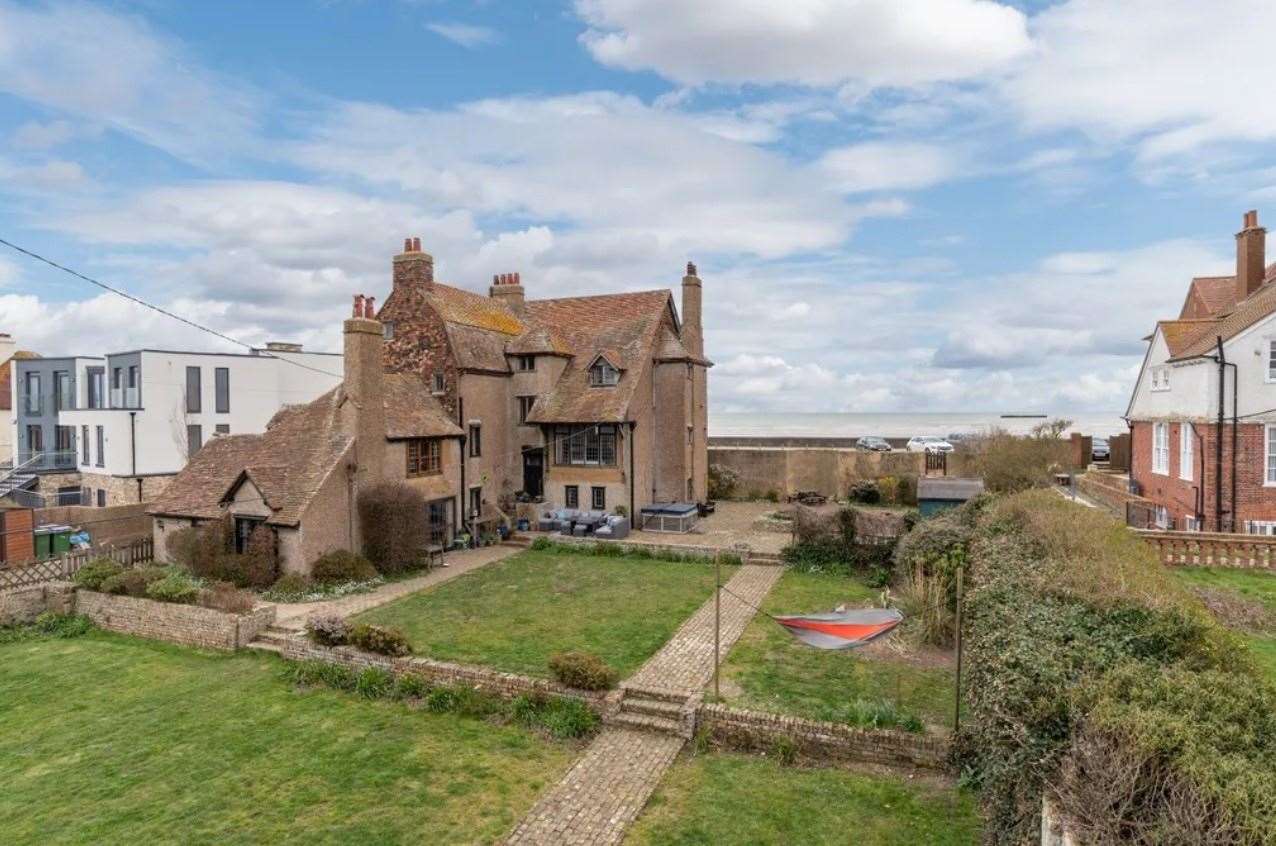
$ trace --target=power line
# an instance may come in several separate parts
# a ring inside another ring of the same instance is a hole
[[[127,292],[65,266],[42,255],[0,238],[0,244],[17,252],[153,311],[223,340],[250,350],[264,357],[276,359],[315,372],[341,379],[343,376],[286,358],[282,358],[256,349],[251,345],[135,296]]]

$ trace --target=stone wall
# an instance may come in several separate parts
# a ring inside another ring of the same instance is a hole
[[[106,594],[79,589],[75,593],[74,611],[88,617],[100,628],[125,634],[186,645],[232,651],[245,646],[274,621],[275,611],[274,606],[264,606],[241,616],[198,606],[158,602],[153,600]]]
[[[72,612],[74,605],[74,587],[68,582],[52,582],[33,586],[0,591],[0,626],[9,626],[33,622],[42,612],[49,611],[65,614]]]
[[[1135,502],[1149,506],[1153,505],[1152,501],[1128,492],[1128,477],[1095,471],[1091,471],[1075,478],[1076,486],[1079,492],[1099,505],[1123,522],[1126,518],[1126,507],[1128,503]]]
[[[744,752],[772,752],[780,741],[792,742],[799,759],[827,763],[867,762],[896,767],[902,766],[938,770],[945,769],[948,753],[947,739],[895,730],[863,728],[764,712],[736,709],[718,704],[706,704],[701,707],[697,716],[698,729],[717,747]]]
[[[602,713],[610,694],[569,688],[552,681],[499,671],[476,665],[465,665],[419,657],[393,658],[362,651],[351,647],[324,647],[313,643],[302,635],[287,639],[280,652],[284,658],[297,661],[314,660],[336,664],[357,670],[376,667],[398,675],[414,675],[434,685],[465,685],[508,699],[532,693],[578,699]]]
[[[917,477],[925,473],[925,454],[902,452],[878,453],[847,449],[785,447],[776,448],[710,446],[708,463],[731,470],[738,477],[737,496],[760,499],[772,491],[781,496],[801,490],[813,490],[828,496],[844,496],[853,484],[860,481],[875,480],[884,476]],[[971,476],[968,458],[958,452],[947,457],[948,476]]]
[[[80,482],[82,487],[90,489],[91,502],[85,504],[96,505],[97,500],[96,491],[104,489],[107,507],[127,505],[135,505],[152,501],[163,492],[176,474],[167,474],[140,476],[117,476],[88,472],[82,472]]]

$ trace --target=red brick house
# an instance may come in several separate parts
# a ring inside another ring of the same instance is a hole
[[[1193,278],[1177,319],[1161,320],[1147,339],[1149,346],[1125,416],[1132,435],[1131,478],[1135,490],[1154,504],[1153,523],[1165,528],[1276,534],[1276,284],[1276,265],[1265,264],[1265,229],[1259,226],[1256,211],[1244,215],[1242,230],[1236,234],[1237,259],[1235,275]]]

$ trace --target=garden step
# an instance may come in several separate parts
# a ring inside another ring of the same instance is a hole
[[[282,654],[282,647],[279,643],[272,641],[267,641],[263,640],[259,638],[247,644],[247,648],[259,651],[270,652],[276,654]]]
[[[659,717],[674,720],[680,720],[683,708],[681,704],[665,700],[660,700],[637,697],[623,699],[620,712]]]
[[[682,736],[682,724],[680,720],[672,720],[659,717],[627,713],[623,711],[608,718],[607,722],[612,725],[669,735]]]
[[[681,706],[686,703],[691,694],[689,691],[645,685],[627,684],[622,684],[625,700],[632,698],[637,698],[675,703]]]

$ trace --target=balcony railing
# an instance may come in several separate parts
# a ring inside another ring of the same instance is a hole
[[[61,451],[43,451],[39,452],[19,451],[18,456],[18,463],[24,471],[39,472],[73,469],[77,467],[78,456],[75,450],[65,450]]]
[[[113,388],[110,393],[110,403],[112,408],[139,408],[140,404],[140,396],[138,388],[134,387],[132,388]]]

